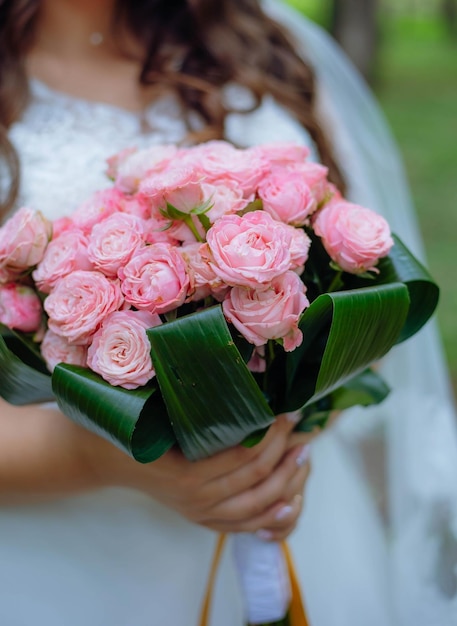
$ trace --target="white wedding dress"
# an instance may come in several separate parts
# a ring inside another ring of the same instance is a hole
[[[382,367],[394,391],[380,408],[350,410],[314,443],[312,453],[312,474],[307,485],[304,515],[290,541],[303,590],[311,626],[450,626],[457,623],[457,445],[453,410],[437,340],[432,326],[393,352]],[[0,511],[0,626],[196,626],[216,535],[190,523],[142,494],[130,490],[108,489],[44,504],[5,508]],[[103,159],[126,146],[179,141],[185,131],[176,103],[168,98],[154,103],[142,117],[105,104],[83,101],[56,92],[32,80],[32,100],[22,119],[10,131],[21,159],[23,178],[21,202],[41,210],[52,219],[71,212],[94,190],[107,186]],[[320,76],[323,113],[334,134],[338,155],[348,175],[352,196],[387,214],[397,232],[417,251],[418,241],[407,205],[400,166],[376,110],[357,78],[323,35],[291,11],[274,2],[266,7],[293,30],[312,58]],[[290,115],[267,97],[256,113],[232,115],[227,123],[227,137],[243,145],[278,140],[293,140],[310,144],[309,137]],[[219,573],[211,622],[213,626],[240,626],[243,622],[242,607],[231,555],[227,550]],[[337,99],[331,89],[340,79],[342,88]],[[367,116],[365,130],[357,131],[362,117]],[[246,96],[232,88],[226,97]]]

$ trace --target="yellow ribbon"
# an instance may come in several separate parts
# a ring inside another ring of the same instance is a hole
[[[291,593],[291,601],[289,611],[290,626],[309,626],[295,569],[289,548],[286,542],[282,542],[281,545],[286,562],[290,581]],[[203,602],[199,626],[208,626],[209,622],[209,615],[216,575],[219,565],[225,543],[227,538],[225,534],[220,534],[217,542],[212,561],[207,585]]]

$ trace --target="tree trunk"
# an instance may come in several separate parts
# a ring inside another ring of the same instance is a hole
[[[378,0],[332,0],[332,33],[353,62],[366,79],[371,82],[373,78],[378,44],[377,12]]]
[[[453,39],[457,39],[457,0],[442,0],[442,14],[446,24],[448,31]]]

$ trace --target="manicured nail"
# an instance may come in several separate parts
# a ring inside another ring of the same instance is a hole
[[[302,448],[299,454],[296,459],[296,462],[298,466],[302,466],[308,461],[311,447],[310,444],[305,444]]]
[[[263,529],[261,529],[256,532],[256,536],[260,539],[264,541],[268,541],[272,539],[274,534],[270,531]]]
[[[296,424],[300,421],[302,417],[302,413],[301,410],[298,410],[293,412],[289,412],[285,414],[288,421],[292,423]]]
[[[293,498],[293,505],[299,508],[302,506],[303,502],[303,495],[299,494],[296,494]]]
[[[294,508],[290,505],[285,505],[278,511],[275,517],[276,520],[279,521],[285,518],[291,514]]]

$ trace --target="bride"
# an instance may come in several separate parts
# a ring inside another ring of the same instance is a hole
[[[261,444],[252,450],[236,448],[192,465],[175,449],[148,467],[136,464],[104,440],[72,424],[51,405],[14,408],[2,402],[0,419],[0,624],[6,626],[136,626],[196,624],[217,531],[256,532],[264,542],[289,536],[311,626],[444,626],[457,623],[457,446],[451,397],[435,331],[430,325],[418,337],[390,353],[381,367],[393,390],[387,401],[375,409],[352,409],[312,442],[312,472],[309,478],[309,441],[293,432],[293,421],[281,415]],[[144,0],[135,3],[110,0],[6,0],[0,4],[0,150],[7,167],[1,177],[5,212],[26,203],[53,218],[72,212],[92,191],[104,187],[104,159],[124,147],[223,137],[243,146],[278,140],[306,143],[352,199],[383,212],[399,235],[420,256],[420,243],[397,155],[377,109],[356,74],[325,35],[278,1],[236,0]],[[231,554],[225,554],[218,578],[211,623],[218,626],[236,626],[244,621]]]

